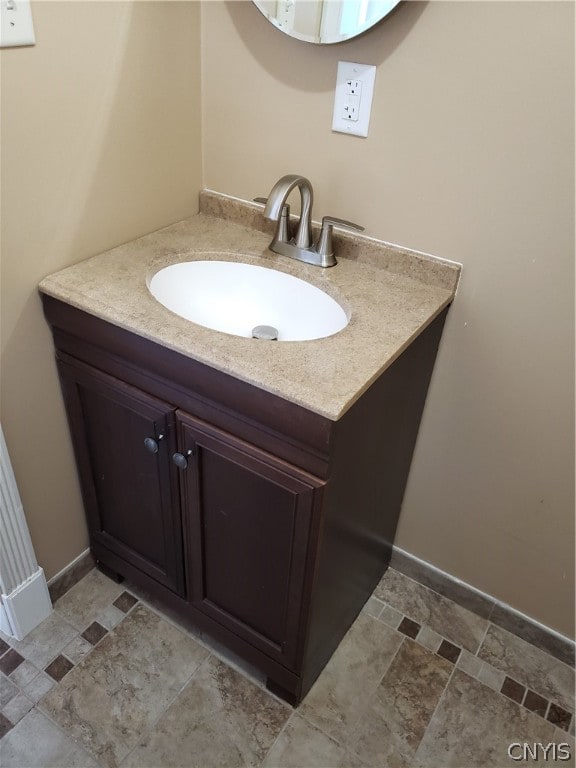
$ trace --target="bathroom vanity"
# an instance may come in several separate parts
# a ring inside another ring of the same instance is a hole
[[[320,673],[387,567],[420,420],[447,309],[455,294],[459,266],[356,236],[338,236],[339,264],[328,271],[292,262],[267,250],[270,229],[256,206],[209,192],[201,193],[201,214],[50,276],[40,285],[45,313],[53,333],[58,367],[84,499],[92,552],[103,567],[142,586],[263,672],[269,688],[293,704],[298,703]],[[175,315],[156,302],[146,287],[152,275],[167,264],[214,258],[268,266],[311,281],[338,300],[350,315],[350,324],[336,336],[305,342],[273,342],[235,337],[195,325]]]

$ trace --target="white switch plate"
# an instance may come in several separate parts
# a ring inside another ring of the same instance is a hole
[[[376,66],[345,62],[339,62],[337,76],[332,127],[332,131],[367,137],[371,110],[376,70]]]
[[[31,10],[29,0],[0,0],[0,47],[10,47],[35,45],[35,38]]]

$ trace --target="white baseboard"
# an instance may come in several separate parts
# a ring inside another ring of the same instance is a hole
[[[40,566],[33,575],[17,587],[8,595],[2,594],[2,609],[0,613],[0,625],[4,633],[18,640],[22,639],[33,629],[51,614],[53,609],[43,570]]]
[[[0,602],[0,632],[5,635],[9,636],[11,632],[11,626],[9,622],[7,613],[3,602]]]

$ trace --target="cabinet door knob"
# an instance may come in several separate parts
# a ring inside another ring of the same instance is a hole
[[[164,434],[160,434],[156,439],[149,437],[144,438],[144,446],[149,452],[154,454],[158,452],[159,448],[158,442],[159,442],[164,438]]]
[[[185,454],[177,452],[173,454],[172,459],[175,465],[179,468],[183,470],[187,468],[188,464],[188,458],[193,452],[190,448]]]

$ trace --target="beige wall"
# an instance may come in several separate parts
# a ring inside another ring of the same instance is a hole
[[[83,513],[53,358],[51,338],[42,316],[36,287],[43,275],[189,215],[197,210],[197,192],[201,185],[200,131],[200,52],[199,8],[196,3],[86,2],[36,2],[32,5],[37,44],[34,48],[8,49],[1,51],[2,123],[2,295],[1,417],[38,559],[49,577],[72,561],[88,545]]]
[[[386,22],[357,41],[322,48],[293,41],[271,27],[249,2],[202,4],[204,185],[244,198],[267,194],[276,179],[287,172],[302,172],[314,183],[316,219],[327,213],[362,223],[371,235],[464,263],[463,280],[447,325],[414,460],[397,539],[399,546],[569,636],[574,630],[573,354],[574,232],[574,6],[569,3],[404,2]],[[378,65],[369,138],[363,139],[330,133],[337,60]]]

